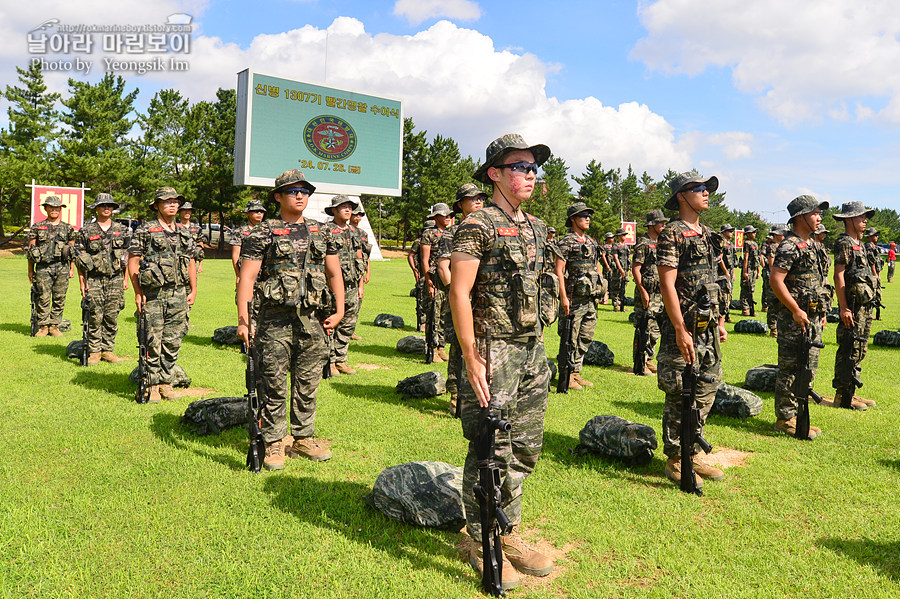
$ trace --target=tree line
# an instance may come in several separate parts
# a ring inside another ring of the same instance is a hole
[[[127,93],[125,78],[108,73],[95,84],[69,79],[66,96],[48,91],[38,63],[18,70],[18,85],[8,85],[2,95],[7,104],[8,126],[0,131],[0,235],[4,235],[4,225],[25,226],[30,214],[30,180],[46,184],[89,187],[91,196],[107,191],[122,205],[122,214],[141,219],[149,214],[147,206],[156,187],[170,184],[192,202],[196,216],[209,222],[242,223],[242,208],[251,197],[269,202],[264,189],[233,185],[236,100],[235,89],[218,89],[215,100],[192,103],[174,88],[156,92],[144,113],[134,108],[139,89]],[[590,233],[596,237],[620,227],[620,221],[635,221],[642,232],[645,212],[662,206],[669,194],[668,182],[678,174],[670,169],[657,180],[645,171],[638,175],[630,165],[624,172],[619,168],[605,168],[599,160],[592,160],[580,175],[572,175],[564,159],[553,154],[543,167],[528,210],[562,232],[568,204],[582,200],[595,210]],[[419,232],[429,208],[437,202],[453,203],[456,188],[470,179],[480,162],[461,153],[455,140],[438,134],[429,141],[427,131],[417,130],[412,118],[404,118],[402,188],[400,197],[362,196],[373,230],[404,246]],[[710,207],[702,220],[715,230],[727,222],[738,228],[751,224],[766,233],[772,226],[754,211],[737,211],[728,207],[724,190],[710,195]],[[869,224],[881,230],[881,241],[900,240],[900,216],[894,209],[879,209]],[[829,243],[839,234],[837,222],[826,217],[823,222],[830,228]]]

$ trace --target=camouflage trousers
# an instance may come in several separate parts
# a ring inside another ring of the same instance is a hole
[[[182,286],[170,286],[151,290],[145,290],[146,300],[144,307],[147,323],[147,374],[149,384],[171,384],[173,380],[173,371],[183,339],[188,330],[188,309],[186,288]]]
[[[446,391],[452,394],[458,393],[459,387],[459,379],[466,376],[461,350],[455,331],[450,308],[449,301],[447,301],[445,310],[443,315],[444,331],[444,338],[449,347],[448,354]]]
[[[740,297],[742,310],[751,310],[755,312],[753,305],[753,298],[755,291],[756,279],[755,270],[750,270],[748,279],[744,280],[742,274],[741,279],[741,288]]]
[[[733,272],[729,276],[720,277],[717,281],[720,289],[719,295],[720,301],[719,310],[720,314],[724,314],[728,319],[732,298],[733,300]]]
[[[255,339],[259,364],[259,391],[262,403],[261,416],[261,429],[264,439],[268,443],[282,439],[288,434],[287,419],[288,376],[290,376],[290,412],[291,434],[295,437],[313,436],[315,432],[316,394],[328,356],[324,330],[313,312],[308,310],[301,315],[297,315],[297,309],[273,304],[264,304],[261,308],[259,326]]]
[[[584,356],[593,340],[597,322],[596,306],[592,298],[584,300],[573,300],[569,311],[574,316],[572,332],[571,349],[569,356],[569,362],[572,366],[572,373],[578,373],[582,371]],[[565,320],[561,317],[558,321],[558,333],[562,339]]]
[[[676,344],[674,328],[665,316],[660,324],[661,338],[658,360],[658,388],[666,393],[662,419],[663,451],[666,456],[672,457],[680,454],[682,402],[682,377],[686,364]],[[700,424],[694,433],[701,435],[708,415],[714,401],[718,386],[722,379],[721,356],[719,345],[717,328],[713,319],[705,334],[694,339],[695,353],[700,373],[714,377],[715,382],[707,383],[698,380],[696,402],[700,412]],[[695,445],[694,454],[700,452],[699,447]]]
[[[763,293],[764,296],[768,296],[767,305],[766,321],[769,328],[770,333],[775,333],[779,332],[779,328],[780,312],[785,311],[780,301],[769,286]]]
[[[861,370],[860,365],[866,354],[873,313],[872,305],[852,307],[854,327],[848,329],[842,321],[838,321],[836,334],[838,346],[836,353],[834,375],[832,386],[836,389],[842,389],[851,383],[853,375],[860,376]]]
[[[660,337],[660,330],[657,318],[661,315],[664,310],[660,293],[651,293],[648,308],[644,308],[642,299],[640,293],[636,290],[634,301],[634,318],[635,328],[637,329],[638,324],[645,314],[649,312],[649,318],[647,324],[647,329],[648,347],[651,349],[655,348],[656,344]],[[638,335],[636,330],[635,335]]]
[[[345,287],[345,307],[344,316],[336,328],[332,331],[330,343],[330,359],[331,363],[344,363],[348,361],[348,349],[349,343],[357,325],[360,303],[357,286],[353,285]]]
[[[57,326],[61,323],[69,282],[70,265],[62,261],[49,264],[35,264],[33,283],[37,291],[37,299],[35,307],[38,327]]]
[[[449,303],[448,292],[439,287],[436,289],[434,299],[428,295],[427,286],[424,292],[425,300],[424,305],[426,321],[426,332],[427,330],[427,319],[431,317],[432,306],[433,307],[435,320],[434,327],[434,343],[435,347],[440,348],[445,346],[444,329],[445,329],[444,318],[444,313]]]
[[[495,438],[495,454],[501,473],[501,506],[514,525],[521,523],[522,483],[535,467],[542,448],[544,415],[547,407],[550,374],[543,342],[538,339],[529,341],[493,340],[491,350],[492,377],[492,410],[512,425],[511,431],[503,433],[497,432]],[[465,463],[462,489],[468,534],[474,539],[479,539],[481,534],[480,511],[473,489],[478,479],[476,447],[474,443],[483,414],[467,376],[462,374],[459,383],[460,413],[463,433],[469,444]],[[483,339],[478,339],[483,353]]]
[[[892,282],[895,270],[895,266],[896,260],[892,260],[888,262],[887,279],[888,283]]]
[[[777,419],[788,420],[796,416],[799,404],[798,400],[792,393],[792,387],[796,378],[800,372],[800,362],[806,357],[800,355],[799,349],[804,334],[800,326],[794,321],[791,312],[785,309],[776,310],[778,317],[778,370],[775,386],[775,410]],[[822,314],[809,314],[810,319],[815,341],[821,341],[822,337],[821,320]],[[818,367],[820,348],[811,347],[809,353],[809,365],[812,370],[813,381]],[[770,312],[774,306],[770,306]]]
[[[416,307],[417,329],[422,329],[426,322],[426,316],[427,312],[425,306],[426,302],[431,298],[428,298],[428,294],[424,292],[425,284],[424,278],[420,277],[415,286],[416,294]]]
[[[115,340],[118,330],[118,314],[125,306],[123,284],[123,278],[120,274],[109,277],[88,277],[86,281],[90,303],[88,338],[89,353],[93,353],[114,350]]]
[[[769,278],[770,273],[768,268],[763,268],[761,276],[762,282],[761,305],[761,309],[766,309],[773,305],[771,300],[773,299],[777,302],[778,301],[771,289]]]
[[[610,278],[609,279],[609,294],[613,307],[617,309],[625,307],[625,297],[627,280],[619,274],[617,270],[613,270]]]

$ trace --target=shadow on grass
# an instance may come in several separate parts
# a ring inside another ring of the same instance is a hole
[[[179,450],[192,452],[196,455],[220,464],[234,471],[240,471],[246,469],[247,434],[245,430],[237,427],[224,431],[219,435],[199,436],[192,433],[181,421],[181,417],[177,415],[168,413],[157,413],[152,416],[152,421],[149,427],[152,433],[163,442]]]
[[[100,372],[93,368],[89,367],[82,369],[78,369],[72,379],[72,383],[85,388],[115,395],[133,402],[135,394],[136,386],[130,381],[128,372]]]
[[[663,402],[660,392],[660,397],[651,401],[629,400],[611,400],[610,404],[617,407],[627,409],[653,420],[662,420]]]
[[[200,335],[188,333],[183,339],[183,343],[187,343],[199,346],[210,346],[220,348],[229,347],[224,345],[213,342],[211,337],[205,337]]]
[[[373,384],[361,384],[349,382],[340,382],[340,377],[331,378],[330,386],[336,391],[345,395],[362,399],[378,401],[386,404],[402,406],[418,410],[424,413],[442,416],[446,414],[449,407],[449,395],[445,394],[427,398],[413,398],[405,399],[397,392],[395,387],[389,385]]]
[[[37,354],[52,356],[60,359],[64,361],[72,360],[72,363],[78,363],[73,359],[66,358],[66,348],[69,342],[68,341],[64,341],[59,344],[43,345],[38,345],[33,348],[33,351]]]
[[[883,542],[869,539],[822,538],[817,541],[818,546],[826,548],[836,553],[841,553],[855,560],[861,565],[876,568],[896,582],[900,580],[900,541]]]
[[[463,567],[461,563],[456,567],[448,565],[445,560],[459,561],[455,544],[458,538],[456,533],[414,527],[388,519],[380,513],[366,507],[363,497],[372,491],[368,486],[350,481],[326,481],[308,477],[280,476],[268,476],[264,484],[264,492],[271,494],[273,506],[313,526],[331,530],[344,535],[349,540],[362,546],[372,547],[402,562],[408,562],[414,569],[440,572],[450,578],[458,578]],[[444,559],[436,559],[435,553],[441,555]]]
[[[885,459],[882,459],[877,461],[883,466],[894,469],[900,471],[900,459],[889,460]]]
[[[361,341],[351,342],[351,356],[354,354],[363,354],[385,358],[392,359],[402,358],[412,363],[424,363],[424,354],[421,355],[404,353],[397,351],[396,347],[388,346],[381,344],[368,344]]]
[[[9,323],[0,323],[0,330],[4,331],[8,331],[20,334],[24,336],[31,337],[31,328],[30,324],[24,324],[8,322]]]

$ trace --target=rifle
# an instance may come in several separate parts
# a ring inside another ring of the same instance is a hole
[[[562,317],[564,320],[561,327],[561,333],[559,351],[557,358],[558,371],[557,376],[557,393],[567,394],[573,366],[571,362],[572,350],[572,338],[574,326],[574,314],[570,314]]]
[[[856,389],[864,386],[858,377],[856,364],[851,360],[846,360],[844,368],[850,370],[849,375],[849,383],[840,389],[841,395],[841,399],[840,408],[852,409],[852,399]],[[867,337],[860,337],[854,334],[854,331],[848,331],[849,335],[844,337],[842,341],[845,345],[848,341],[853,344],[853,350],[855,350],[858,344],[863,341],[867,341]],[[851,356],[854,351],[848,352]]]
[[[436,323],[437,293],[432,297],[429,311],[426,318],[426,343],[425,364],[431,364],[434,360],[434,353],[436,345],[435,331]],[[428,293],[427,288],[427,280],[425,293]]]
[[[249,446],[246,461],[247,466],[253,473],[259,473],[261,469],[262,459],[264,455],[264,441],[260,427],[260,404],[257,392],[256,365],[256,349],[251,335],[248,344],[243,344],[243,350],[247,356],[247,363],[245,377],[247,392]]]
[[[806,332],[802,335],[798,349],[801,362],[799,371],[793,382],[791,391],[798,402],[798,410],[794,437],[803,440],[810,440],[809,434],[810,426],[809,398],[812,397],[817,404],[821,403],[823,398],[812,389],[813,372],[810,366],[810,352],[813,347],[820,349],[824,348],[824,343],[815,340],[815,330],[813,326],[809,325]]]
[[[653,356],[653,350],[649,343],[649,333],[648,329],[650,318],[649,311],[645,309],[635,322],[635,329],[633,347],[633,372],[635,375],[644,376],[646,363],[649,358]],[[635,299],[640,302],[640,297]]]
[[[328,379],[332,378],[331,365],[331,350],[333,338],[333,331],[325,330],[326,340],[327,358],[324,365],[322,373],[322,379]]]
[[[503,555],[499,536],[507,535],[512,531],[513,525],[501,507],[501,481],[499,465],[495,456],[495,431],[508,432],[511,428],[510,423],[493,414],[490,407],[481,409],[481,421],[477,436],[474,441],[476,452],[479,480],[472,488],[479,504],[480,514],[483,558],[482,577],[482,587],[484,592],[492,596],[505,596],[502,586],[502,565]],[[485,332],[486,354],[486,376],[489,390],[491,383],[491,335],[489,329]]]
[[[696,362],[686,364],[682,376],[682,399],[680,444],[681,470],[680,490],[687,493],[692,493],[702,497],[702,491],[696,483],[696,478],[692,460],[694,444],[698,444],[707,455],[713,448],[697,431],[700,427],[700,411],[696,404],[697,382],[714,383],[716,378],[699,372]],[[708,327],[710,322],[713,304],[708,295],[704,295],[698,301],[693,310],[695,314],[693,330],[693,340],[697,339],[699,335],[708,334]]]
[[[31,336],[34,337],[38,331],[39,328],[37,320],[37,314],[38,292],[36,283],[34,281],[31,286]]]
[[[150,386],[147,380],[147,362],[148,358],[147,335],[147,329],[146,312],[145,307],[146,303],[144,300],[141,304],[138,316],[137,329],[138,351],[138,389],[136,395],[136,402],[143,405],[149,401],[150,393]]]
[[[89,324],[91,303],[89,294],[87,293],[87,289],[85,289],[86,293],[82,299],[81,305],[82,309],[82,340],[83,342],[80,362],[81,366],[87,366],[89,357],[89,343],[90,331]]]

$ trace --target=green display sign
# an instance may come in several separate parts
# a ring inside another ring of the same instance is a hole
[[[322,191],[327,193],[399,195],[401,186],[403,117],[401,101],[351,91],[311,84],[254,72],[248,69],[238,74],[238,99],[234,184],[273,186],[275,177],[287,170],[297,168]]]

